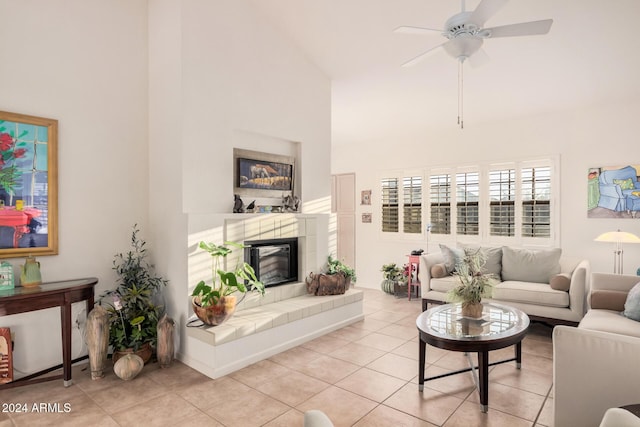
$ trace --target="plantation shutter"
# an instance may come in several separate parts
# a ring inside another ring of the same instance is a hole
[[[457,222],[457,234],[466,235],[479,235],[479,172],[470,172],[468,173],[457,173],[456,176]]]
[[[451,195],[451,176],[448,174],[430,175],[430,213],[432,226],[431,233],[436,234],[451,234],[451,213],[450,209]]]
[[[490,217],[490,235],[495,236],[515,236],[515,200],[516,194],[515,169],[506,169],[504,170],[493,170],[489,172]]]
[[[398,178],[385,178],[381,180],[382,194],[381,198],[382,208],[382,232],[399,232],[399,199]]]
[[[403,177],[403,231],[406,233],[422,233],[422,176],[414,176],[412,177]]]
[[[551,171],[550,167],[533,167],[522,169],[521,181],[522,183],[522,237],[550,237],[551,227],[551,212],[550,208],[551,192]]]

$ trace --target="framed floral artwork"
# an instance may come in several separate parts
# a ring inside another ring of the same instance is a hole
[[[53,255],[58,253],[57,201],[57,120],[0,111],[0,258],[15,257],[30,255]]]

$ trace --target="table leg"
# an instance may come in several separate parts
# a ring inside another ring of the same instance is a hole
[[[419,387],[419,391],[422,392],[424,387],[425,377],[425,372],[426,350],[426,342],[420,339],[419,344],[419,373],[418,377]]]
[[[521,369],[522,349],[522,340],[515,345],[515,349],[516,367],[517,369]]]
[[[478,353],[478,359],[479,381],[479,391],[481,407],[482,412],[485,413],[488,411],[488,374],[489,370],[488,361],[488,351],[482,351]]]
[[[61,306],[61,316],[62,338],[63,368],[63,382],[65,387],[72,385],[71,372],[71,318],[71,303],[69,297],[69,295],[65,294],[65,301],[63,306]]]

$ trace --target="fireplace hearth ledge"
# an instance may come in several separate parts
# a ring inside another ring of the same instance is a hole
[[[197,360],[192,357],[186,359],[178,355],[186,364],[212,378],[217,378],[328,333],[363,319],[363,290],[349,289],[343,295],[317,296],[305,294],[291,297],[291,292],[298,293],[303,283],[291,286],[275,288],[272,294],[279,294],[288,298],[275,300],[276,295],[260,300],[256,306],[254,301],[249,306],[237,311],[231,319],[221,325],[213,327],[187,328],[188,346],[197,350],[195,354],[206,355],[203,360]]]

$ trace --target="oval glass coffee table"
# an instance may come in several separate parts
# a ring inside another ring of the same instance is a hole
[[[527,331],[529,324],[529,317],[521,310],[498,303],[483,303],[482,319],[471,319],[462,316],[461,304],[445,304],[428,309],[418,316],[416,323],[419,333],[419,391],[423,391],[425,381],[433,380],[465,372],[472,371],[479,393],[482,412],[488,412],[488,378],[489,366],[515,361],[518,369],[521,365],[521,342]],[[470,363],[469,368],[431,377],[425,379],[426,344],[446,350],[466,352]],[[489,351],[500,349],[515,344],[515,354],[513,358],[490,363],[488,355]],[[477,352],[477,367],[474,366],[468,353]],[[477,378],[475,369],[479,370]]]

